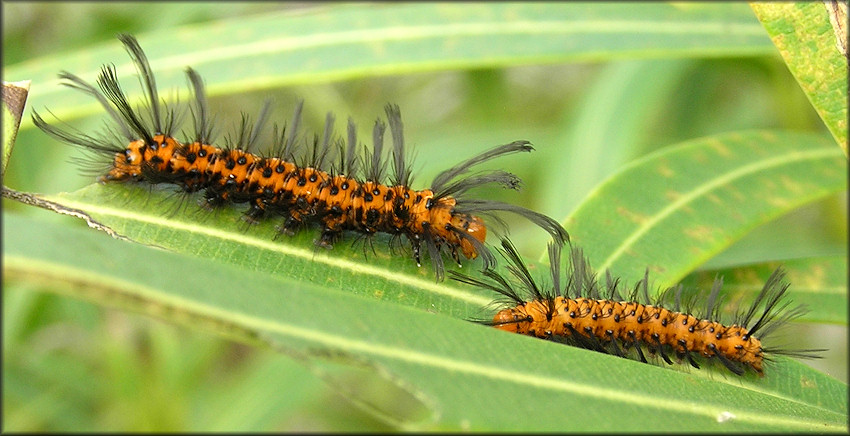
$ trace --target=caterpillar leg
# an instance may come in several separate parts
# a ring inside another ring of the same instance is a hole
[[[731,361],[718,350],[716,348],[713,343],[709,346],[714,352],[714,356],[716,356],[722,363],[725,367],[737,375],[742,375],[745,369]],[[758,368],[756,368],[757,373],[762,374],[762,371]]]
[[[242,220],[252,225],[259,223],[265,214],[265,208],[257,203],[252,203],[249,208],[242,216]]]
[[[700,367],[698,363],[694,360],[692,353],[688,351],[684,353],[687,361],[690,365],[696,369],[700,369]]]
[[[227,192],[223,192],[218,190],[208,189],[204,193],[203,198],[198,201],[200,206],[207,210],[213,210],[223,206],[229,204]]]
[[[341,239],[342,235],[342,231],[331,228],[325,227],[322,232],[320,238],[314,243],[318,246],[328,249],[332,249],[335,242]]]
[[[303,226],[303,222],[301,218],[301,215],[294,211],[293,211],[291,215],[286,218],[283,224],[276,227],[276,229],[280,234],[284,234],[288,236],[292,236]]]
[[[665,363],[669,365],[673,365],[673,364],[672,360],[668,357],[663,347],[663,345],[658,338],[659,337],[654,337],[655,344],[654,347],[660,356],[661,356]]]
[[[614,334],[614,332],[609,330],[605,333],[607,334],[609,343],[611,344],[611,348],[613,349],[613,353],[609,353],[621,357],[626,357],[626,353],[623,350],[618,344],[617,339]]]
[[[633,343],[641,362],[648,363],[646,358],[643,352],[641,343],[638,340],[634,331],[630,331],[628,334],[631,339],[632,344]]]
[[[457,263],[458,267],[462,267],[460,256],[458,252],[458,245],[452,244],[446,244],[450,246],[450,253],[453,260]]]
[[[412,254],[417,265],[417,267],[421,267],[421,251],[420,253],[421,245],[421,241],[418,236],[409,236],[408,238],[411,243]]]

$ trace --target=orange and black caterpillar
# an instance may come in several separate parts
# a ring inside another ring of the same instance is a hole
[[[32,120],[40,129],[59,140],[111,159],[105,174],[98,179],[102,182],[126,181],[173,185],[187,193],[203,191],[205,206],[209,208],[231,203],[249,203],[244,218],[250,223],[271,215],[285,218],[278,230],[290,235],[306,225],[317,224],[322,228],[318,245],[329,247],[349,230],[368,237],[380,232],[392,234],[391,244],[403,235],[410,241],[415,262],[421,266],[420,249],[424,243],[439,281],[444,273],[442,253],[447,253],[460,265],[460,254],[469,259],[482,256],[485,268],[491,266],[495,259],[484,244],[487,228],[481,217],[500,211],[517,213],[543,228],[559,241],[569,239],[566,231],[554,220],[531,210],[497,201],[469,198],[468,190],[493,183],[516,190],[521,182],[515,175],[501,170],[470,172],[477,164],[511,153],[532,151],[528,141],[517,141],[497,147],[460,163],[436,176],[429,189],[414,190],[409,187],[412,177],[405,153],[401,116],[397,106],[387,105],[386,113],[393,144],[391,177],[387,177],[387,162],[383,155],[383,138],[387,125],[379,119],[373,129],[373,149],[361,157],[354,124],[349,118],[347,140],[333,136],[333,116],[328,115],[322,140],[298,141],[301,102],[297,105],[290,130],[274,128],[274,146],[270,156],[248,152],[257,141],[267,117],[267,103],[253,126],[244,115],[235,139],[228,138],[225,148],[214,145],[212,119],[208,110],[202,78],[189,67],[186,71],[194,96],[190,109],[195,133],[185,141],[174,136],[182,114],[160,102],[154,76],[144,53],[134,37],[122,33],[119,38],[135,63],[146,98],[146,104],[134,110],[120,87],[114,66],[104,64],[97,80],[98,89],[68,71],[60,74],[65,84],[97,99],[112,119],[105,136],[96,137],[74,130],[65,130],[49,125],[34,111]]]
[[[789,284],[781,282],[785,274],[779,268],[772,274],[750,306],[737,314],[731,324],[723,324],[718,313],[721,279],[715,279],[703,313],[693,315],[681,310],[682,285],[669,289],[651,303],[648,294],[648,272],[635,286],[625,300],[618,293],[619,280],[606,276],[606,292],[600,293],[599,285],[580,249],[571,249],[571,266],[563,289],[560,267],[561,244],[549,244],[551,286],[541,286],[534,279],[510,241],[503,238],[500,253],[508,262],[507,269],[514,278],[507,278],[491,269],[484,270],[485,280],[450,271],[451,277],[460,282],[495,291],[504,297],[502,309],[490,320],[477,321],[505,331],[533,336],[623,357],[636,355],[641,362],[648,362],[644,350],[650,355],[659,355],[668,364],[674,364],[669,355],[673,353],[679,362],[686,361],[695,368],[700,368],[697,359],[716,359],[735,374],[742,375],[747,368],[763,376],[763,363],[771,355],[781,354],[814,359],[821,350],[788,350],[765,348],[761,341],[779,326],[805,313],[803,306],[791,308],[785,297]],[[635,302],[640,293],[644,303]]]

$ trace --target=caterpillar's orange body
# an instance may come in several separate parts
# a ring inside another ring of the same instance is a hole
[[[671,311],[661,307],[630,302],[581,298],[570,299],[560,296],[553,299],[551,312],[545,301],[531,301],[499,311],[493,318],[493,326],[501,330],[544,338],[577,334],[610,340],[618,340],[624,343],[638,342],[667,346],[680,356],[691,351],[709,359],[719,353],[727,359],[748,365],[758,373],[763,373],[763,350],[760,340],[749,335],[746,329],[736,325],[727,326],[715,321],[701,320],[687,314]]]
[[[712,288],[705,313],[695,316],[679,309],[682,287],[666,292],[656,301],[650,302],[647,290],[648,276],[639,281],[626,300],[617,291],[618,281],[607,277],[607,292],[600,293],[597,282],[580,250],[576,249],[571,252],[571,269],[564,288],[560,287],[560,244],[551,244],[549,248],[552,281],[551,287],[538,284],[510,242],[503,238],[501,254],[508,261],[511,277],[505,277],[491,269],[483,271],[487,280],[451,272],[455,280],[492,290],[509,299],[491,320],[481,322],[504,331],[538,337],[624,357],[633,353],[643,362],[647,362],[644,349],[651,355],[658,354],[668,365],[673,363],[668,354],[699,368],[696,358],[719,360],[725,367],[738,375],[749,369],[761,375],[764,371],[764,363],[768,354],[784,354],[802,357],[817,357],[818,350],[781,350],[765,348],[761,341],[778,326],[802,314],[802,307],[789,309],[782,300],[789,285],[780,283],[783,275],[780,269],[773,273],[748,310],[738,314],[732,323],[722,323],[716,306],[722,281],[717,280]],[[664,308],[665,300],[672,294],[674,309]],[[642,290],[644,302],[637,302],[638,290]]]
[[[245,220],[251,223],[268,216],[282,216],[281,233],[290,234],[307,225],[316,224],[322,229],[318,244],[329,248],[346,231],[358,232],[366,236],[382,233],[406,237],[410,242],[415,261],[420,265],[420,246],[426,247],[439,281],[443,273],[442,253],[447,253],[460,265],[460,255],[468,259],[482,257],[487,268],[494,260],[484,244],[488,231],[482,216],[499,211],[518,213],[545,229],[557,240],[564,241],[569,237],[562,226],[550,218],[524,208],[495,201],[469,198],[466,192],[473,188],[494,183],[516,189],[520,182],[514,174],[499,170],[470,172],[476,165],[499,156],[533,149],[527,141],[517,141],[496,147],[438,174],[429,188],[414,191],[408,186],[412,178],[405,153],[401,116],[397,106],[386,105],[387,123],[379,119],[373,129],[373,151],[362,156],[354,125],[349,120],[347,141],[334,135],[332,116],[326,120],[324,140],[302,145],[297,134],[301,105],[297,105],[289,136],[278,135],[275,125],[273,156],[262,156],[249,151],[261,135],[267,112],[265,106],[254,127],[243,117],[241,131],[224,147],[214,145],[202,79],[190,68],[187,73],[195,98],[190,110],[194,123],[194,136],[184,142],[171,134],[179,117],[174,109],[162,107],[151,69],[141,48],[131,35],[119,35],[138,68],[148,104],[137,110],[130,104],[120,87],[114,67],[104,66],[98,80],[99,89],[68,73],[59,74],[70,86],[97,98],[114,121],[106,138],[98,138],[52,126],[33,113],[34,123],[47,133],[63,141],[109,157],[112,166],[98,179],[103,182],[140,182],[172,185],[187,193],[202,191],[207,207],[236,203],[248,203]],[[388,178],[386,169],[388,162],[383,155],[383,137],[388,124],[392,137],[392,175]],[[325,163],[335,156],[339,160],[330,166]],[[125,140],[116,144],[115,137]]]
[[[211,145],[195,143],[185,145],[170,137],[154,135],[155,147],[146,147],[143,141],[133,141],[124,152],[116,155],[112,168],[108,174],[100,177],[101,182],[120,181],[141,177],[153,171],[186,176],[192,181],[191,186],[197,185],[199,180],[208,181],[202,185],[209,189],[209,183],[214,183],[231,196],[241,196],[253,199],[254,208],[264,211],[269,203],[280,203],[282,198],[289,198],[290,206],[301,216],[316,214],[315,210],[338,211],[338,214],[327,213],[321,218],[325,231],[359,230],[370,233],[404,230],[410,234],[422,234],[425,230],[422,225],[428,225],[440,240],[450,246],[460,248],[462,255],[471,260],[479,256],[476,248],[466,239],[458,237],[454,232],[461,231],[483,244],[486,237],[486,226],[480,217],[454,211],[456,200],[449,196],[433,202],[434,192],[429,189],[417,191],[402,185],[388,186],[369,181],[361,183],[354,178],[341,175],[333,176],[327,172],[311,167],[300,168],[294,164],[275,158],[264,159],[245,151],[220,149]]]

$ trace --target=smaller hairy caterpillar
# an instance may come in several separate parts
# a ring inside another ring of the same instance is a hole
[[[647,362],[647,355],[658,355],[668,364],[674,364],[669,355],[673,353],[679,362],[685,361],[699,370],[698,359],[718,360],[734,374],[741,375],[749,369],[763,376],[765,361],[778,354],[815,359],[822,350],[790,350],[766,348],[761,341],[778,327],[806,312],[802,306],[791,308],[785,297],[789,284],[781,282],[785,274],[777,268],[748,308],[738,312],[732,323],[722,324],[718,312],[722,280],[716,278],[702,313],[694,314],[682,309],[682,285],[669,289],[652,303],[648,295],[648,272],[634,287],[625,300],[618,291],[620,283],[607,274],[604,292],[600,292],[598,283],[580,249],[571,249],[571,266],[564,287],[560,270],[561,244],[549,244],[551,284],[544,286],[536,282],[511,242],[503,238],[499,252],[508,262],[507,268],[512,277],[504,277],[490,268],[483,272],[489,280],[475,278],[452,271],[451,278],[460,282],[495,291],[507,299],[497,301],[504,305],[492,319],[478,322],[506,331],[553,340],[575,346],[624,357],[635,356],[642,362]],[[644,303],[636,302],[639,293]]]
[[[494,184],[518,190],[520,179],[504,170],[476,171],[478,164],[509,154],[534,150],[528,141],[515,141],[476,155],[436,175],[429,188],[417,190],[410,188],[413,177],[406,156],[401,113],[396,105],[386,105],[387,122],[379,119],[374,125],[371,152],[357,140],[355,124],[349,119],[346,137],[337,136],[333,130],[334,117],[328,114],[323,135],[311,139],[298,135],[301,105],[297,105],[291,126],[279,130],[274,124],[272,149],[264,155],[250,151],[260,140],[268,115],[268,104],[263,108],[253,126],[243,114],[241,128],[221,146],[215,145],[213,119],[207,106],[203,82],[199,74],[187,67],[186,73],[195,99],[188,108],[193,122],[193,131],[179,139],[175,134],[187,108],[161,103],[152,70],[144,53],[134,37],[124,34],[118,36],[135,64],[147,100],[139,109],[132,106],[121,88],[114,65],[103,65],[95,87],[69,72],[59,74],[66,85],[96,98],[110,118],[105,134],[94,135],[49,124],[33,111],[33,123],[52,137],[91,153],[105,164],[98,181],[170,185],[185,193],[203,192],[202,206],[209,209],[232,204],[248,203],[244,218],[249,224],[271,216],[282,219],[279,231],[288,235],[312,225],[322,229],[317,245],[329,248],[347,232],[356,232],[366,239],[378,233],[391,234],[390,246],[401,237],[408,239],[415,262],[421,266],[421,247],[429,256],[438,281],[444,277],[443,253],[461,265],[460,255],[468,259],[482,258],[486,269],[496,260],[485,244],[487,226],[482,215],[500,222],[494,212],[513,212],[531,221],[562,242],[568,239],[567,231],[553,219],[522,207],[497,201],[473,198],[470,189]],[[393,144],[391,160],[386,159],[382,148],[388,124]]]

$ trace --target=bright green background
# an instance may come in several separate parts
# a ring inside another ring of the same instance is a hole
[[[793,346],[829,348],[827,372],[846,381],[846,159],[750,8],[743,4],[561,5],[326,5],[299,10],[275,4],[4,5],[4,79],[33,81],[28,110],[47,108],[77,126],[97,127],[99,109],[84,97],[56,86],[55,74],[64,68],[92,80],[100,63],[115,62],[124,78],[132,71],[114,33],[136,33],[152,62],[161,89],[184,88],[182,69],[190,64],[204,76],[225,132],[242,109],[252,113],[265,97],[274,97],[279,117],[285,120],[296,97],[306,98],[306,125],[317,126],[330,109],[342,120],[351,115],[364,133],[388,101],[401,105],[408,143],[416,149],[417,188],[448,164],[513,139],[530,139],[538,151],[498,162],[523,176],[524,191],[486,193],[561,219],[595,265],[606,265],[632,283],[648,265],[658,285],[707,280],[722,270],[729,293],[748,292],[779,262],[788,267],[794,298],[815,308],[806,320],[831,324],[823,330],[804,323],[791,335]],[[504,335],[459,320],[489,314],[481,308],[492,296],[451,283],[436,285],[407,259],[388,259],[381,247],[364,263],[360,250],[337,246],[332,253],[313,253],[309,232],[291,241],[270,241],[272,222],[246,234],[234,229],[235,212],[200,221],[190,216],[165,217],[171,203],[145,202],[141,190],[92,186],[76,194],[50,197],[89,211],[134,238],[184,253],[177,256],[110,239],[74,220],[4,200],[4,279],[4,430],[256,430],[430,428],[465,429],[580,429],[590,423],[541,419],[534,404],[549,395],[566,395],[577,404],[560,403],[563,411],[617,411],[631,430],[654,429],[660,416],[694,430],[721,429],[712,417],[733,397],[741,428],[805,430],[811,421],[780,418],[788,406],[780,398],[806,395],[790,380],[833,386],[803,400],[836,411],[846,399],[846,386],[817,379],[803,366],[783,359],[764,380],[737,381],[721,373],[674,371]],[[67,159],[75,153],[47,138],[25,119],[3,184],[19,190],[51,194],[91,184]],[[511,236],[528,259],[541,256],[547,235],[519,220],[511,220]],[[239,343],[78,300],[25,290],[60,292],[233,336]],[[205,272],[194,285],[173,286],[193,265]],[[819,416],[825,422],[846,422],[845,416],[802,408],[799,416]]]

